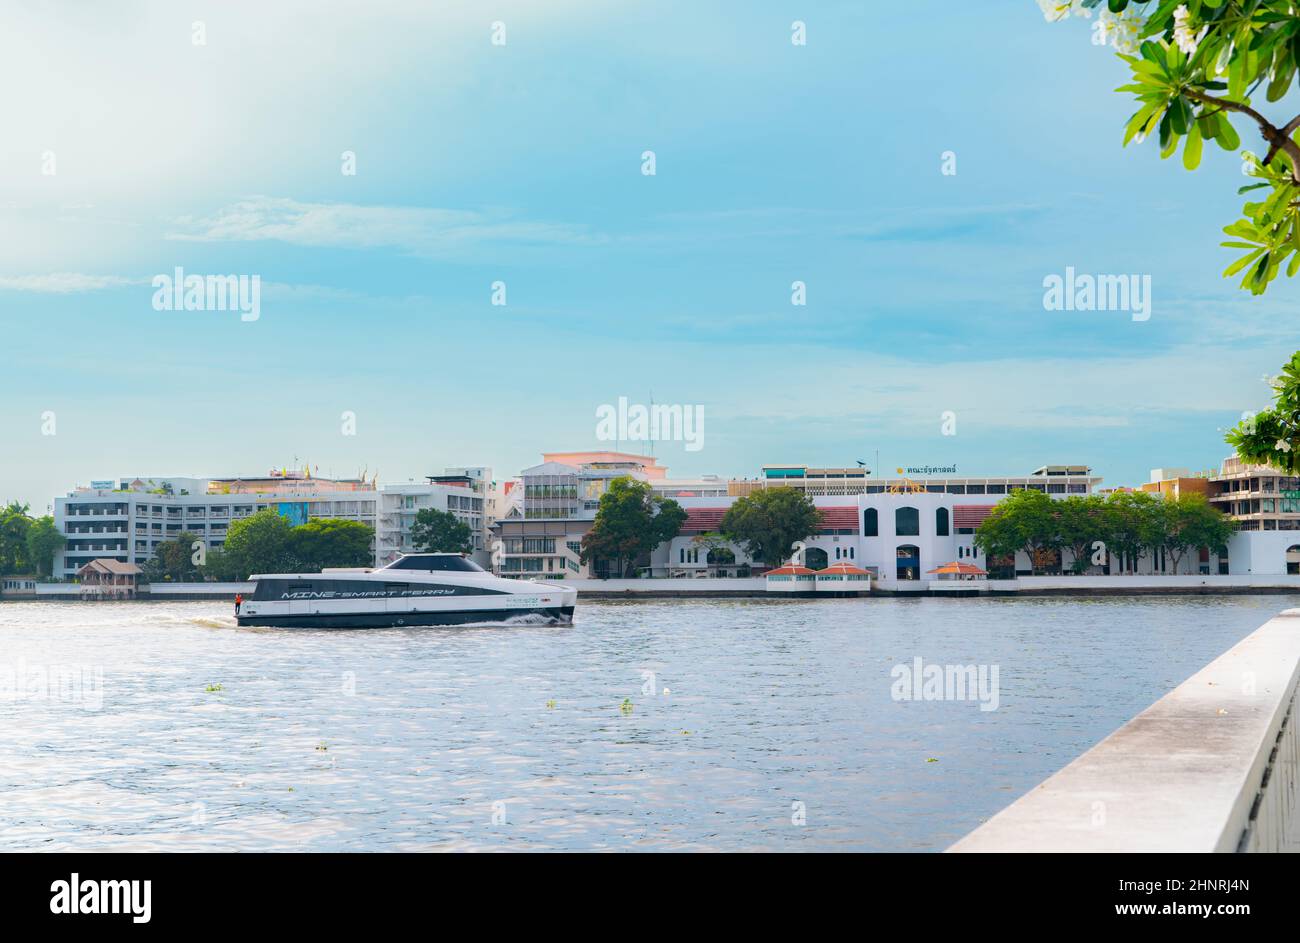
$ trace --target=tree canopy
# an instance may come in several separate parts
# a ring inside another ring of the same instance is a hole
[[[1004,559],[1021,550],[1028,555],[1035,573],[1055,563],[1059,550],[1070,550],[1072,572],[1081,575],[1109,553],[1112,566],[1132,571],[1145,555],[1164,551],[1173,572],[1188,552],[1204,547],[1222,553],[1236,528],[1231,519],[1212,507],[1202,495],[1193,494],[1162,498],[1148,492],[1116,492],[1104,498],[1094,495],[1072,495],[1058,500],[1036,490],[1016,490],[999,503],[977,530],[973,542],[992,560]]]
[[[1226,435],[1226,441],[1234,447],[1238,456],[1245,461],[1256,464],[1271,465],[1291,473],[1300,472],[1300,352],[1296,352],[1283,368],[1281,374],[1271,381],[1275,401],[1272,406],[1244,419]]]
[[[202,540],[193,532],[181,532],[174,539],[162,541],[156,546],[154,556],[142,566],[142,577],[149,582],[160,582],[166,580],[187,582],[204,580],[206,573],[196,559],[196,544],[202,545]]]
[[[725,513],[720,523],[721,535],[741,546],[752,559],[760,560],[769,567],[779,566],[791,556],[795,543],[816,533],[820,525],[820,514],[811,499],[800,490],[788,487],[760,489],[737,499]]]
[[[269,508],[231,523],[223,548],[208,551],[204,573],[213,579],[243,580],[255,573],[291,572],[316,572],[325,567],[355,567],[373,564],[373,528],[360,522],[341,519],[314,519],[295,527],[274,509]]]
[[[47,577],[52,574],[54,555],[66,545],[66,540],[57,529],[51,516],[32,518],[29,513],[29,505],[16,501],[11,501],[0,509],[0,575],[25,574]]]
[[[473,534],[471,528],[452,513],[425,507],[417,512],[410,534],[414,548],[421,552],[467,553],[473,550]]]
[[[1264,103],[1280,103],[1295,83],[1300,59],[1300,14],[1291,0],[1037,0],[1048,22],[1074,16],[1090,17],[1097,11],[1092,42],[1112,45],[1131,71],[1131,80],[1116,90],[1134,96],[1137,107],[1123,128],[1123,146],[1156,136],[1161,158],[1169,158],[1181,149],[1184,168],[1194,170],[1199,166],[1206,140],[1232,152],[1242,145],[1234,120],[1261,137],[1265,153],[1242,150],[1242,172],[1253,181],[1237,189],[1239,194],[1251,193],[1239,219],[1223,228],[1229,239],[1220,245],[1244,252],[1223,271],[1226,278],[1242,274],[1241,287],[1262,295],[1285,262],[1288,278],[1300,268],[1300,116],[1270,118]]]
[[[686,513],[676,501],[656,494],[648,483],[625,476],[611,480],[607,491],[601,496],[593,526],[582,539],[580,558],[584,564],[597,560],[613,561],[617,575],[626,575],[629,567],[660,544],[676,537],[686,519]]]

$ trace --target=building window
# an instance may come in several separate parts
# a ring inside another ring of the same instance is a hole
[[[876,508],[868,508],[864,510],[863,531],[863,535],[867,537],[873,537],[878,536],[879,529],[878,524],[878,512]]]
[[[936,536],[949,536],[949,512],[947,508],[940,507],[936,511]]]
[[[919,536],[919,514],[918,509],[911,507],[901,507],[896,510],[895,517],[895,533],[899,536]]]

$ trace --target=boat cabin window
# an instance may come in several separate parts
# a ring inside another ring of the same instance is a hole
[[[482,568],[469,559],[455,555],[427,555],[415,554],[402,557],[385,567],[386,570],[456,571],[463,572],[484,572]]]

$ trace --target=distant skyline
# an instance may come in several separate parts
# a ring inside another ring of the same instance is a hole
[[[1221,431],[1271,400],[1265,381],[1295,352],[1295,281],[1283,279],[1258,299],[1218,275],[1234,256],[1216,245],[1239,209],[1236,154],[1208,150],[1198,174],[1158,158],[1154,144],[1119,146],[1132,103],[1111,90],[1127,78],[1113,51],[1091,45],[1086,20],[1048,25],[1032,0],[990,6],[926,0],[903,6],[825,2],[800,11],[771,1],[706,8],[677,1],[632,8],[586,2],[380,3],[385,14],[341,3],[175,5],[131,0],[110,8],[11,4],[0,16],[0,70],[12,90],[0,163],[0,500],[21,499],[40,512],[77,483],[138,475],[232,477],[305,461],[338,478],[376,470],[382,482],[405,482],[458,465],[490,465],[504,479],[552,452],[616,447],[597,438],[598,410],[620,399],[703,408],[700,444],[620,442],[623,451],[654,452],[674,476],[755,476],[763,463],[847,466],[957,465],[959,475],[1022,474],[1044,463],[1089,464],[1108,486],[1139,484],[1153,467],[1211,468],[1230,453]],[[1150,316],[1043,309],[1044,279],[1068,271],[1150,276]],[[260,278],[260,314],[155,309],[153,278],[175,271]],[[806,22],[807,45],[790,44],[793,19]],[[791,305],[793,282],[806,284],[806,306]],[[505,24],[506,45],[492,45],[494,21]],[[493,305],[494,283],[505,283],[506,305]],[[655,152],[655,175],[642,174],[646,150]],[[956,175],[941,173],[945,152],[955,155]]]

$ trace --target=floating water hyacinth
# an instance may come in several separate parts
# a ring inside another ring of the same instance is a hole
[[[625,698],[620,706],[621,713],[627,714],[631,713],[633,709],[633,704],[629,698]]]
[[[549,709],[554,709],[556,706],[556,702],[553,698],[546,701],[545,707]]]
[[[218,683],[216,684],[211,684],[207,685],[205,689],[205,693],[210,693],[221,692],[223,689],[222,684]]]

